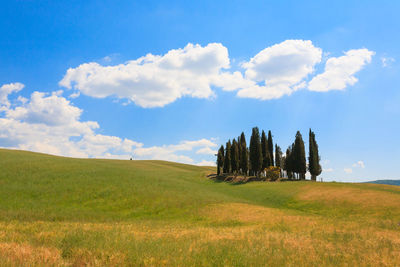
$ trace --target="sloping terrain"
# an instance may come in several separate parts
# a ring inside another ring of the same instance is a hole
[[[377,180],[368,182],[369,183],[381,184],[394,185],[400,186],[400,180]]]
[[[300,266],[374,265],[394,266],[400,263],[400,187],[387,185],[297,182],[259,182],[237,185],[207,179],[206,175],[216,170],[210,167],[202,167],[159,161],[135,161],[80,159],[66,158],[22,151],[0,150],[0,262],[4,265],[102,266],[106,265],[163,266],[280,266],[285,265]]]

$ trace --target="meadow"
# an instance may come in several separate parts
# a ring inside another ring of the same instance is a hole
[[[305,181],[285,182],[255,182],[243,184],[235,184],[215,181],[207,178],[207,174],[215,173],[215,168],[203,167],[160,161],[110,160],[65,158],[29,152],[0,149],[0,266],[254,266],[400,266],[400,186],[370,184],[326,183]]]

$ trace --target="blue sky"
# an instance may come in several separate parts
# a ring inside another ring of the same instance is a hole
[[[275,140],[284,150],[292,143],[297,130],[301,131],[307,147],[309,127],[314,130],[319,144],[324,171],[321,176],[327,180],[346,181],[364,181],[374,179],[398,179],[396,164],[400,157],[400,118],[399,64],[400,58],[399,38],[400,23],[398,19],[400,4],[395,1],[280,1],[33,1],[6,1],[0,12],[0,146],[77,157],[136,158],[141,159],[162,159],[197,164],[208,164],[215,161],[214,152],[222,144],[244,131],[248,139],[253,126],[272,131]]]

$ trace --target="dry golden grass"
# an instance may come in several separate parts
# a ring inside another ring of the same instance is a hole
[[[13,265],[62,265],[63,263],[60,252],[57,248],[41,247],[34,247],[30,245],[25,243],[21,244],[15,243],[0,243],[0,259],[6,259],[6,263]]]
[[[323,184],[313,184],[311,185],[307,185],[302,188],[302,192],[298,196],[299,200],[314,201],[322,201],[326,204],[333,205],[351,204],[361,206],[368,209],[375,208],[399,208],[400,202],[400,194],[388,192],[383,193],[374,189],[377,187],[384,188],[389,188],[392,190],[400,191],[394,186],[383,186],[367,185],[367,187],[360,188],[354,187],[343,187],[345,186],[335,187]],[[368,186],[372,188],[367,191]]]
[[[181,224],[168,225],[164,224],[148,225],[144,223],[99,223],[43,222],[0,224],[1,239],[15,240],[12,242],[0,242],[0,259],[6,259],[6,262],[18,265],[92,266],[114,266],[129,265],[130,252],[120,243],[135,241],[137,246],[146,246],[145,242],[155,242],[160,250],[169,251],[172,245],[177,252],[155,257],[153,253],[146,254],[144,250],[140,263],[145,266],[164,266],[194,264],[199,262],[190,262],[189,258],[206,253],[208,247],[231,247],[251,258],[260,257],[263,261],[248,262],[250,265],[264,262],[274,264],[262,256],[275,257],[277,253],[287,265],[314,265],[318,264],[334,266],[335,261],[330,263],[329,259],[338,258],[337,264],[368,266],[396,266],[400,261],[400,237],[399,230],[383,229],[376,225],[364,225],[352,220],[340,221],[315,215],[297,214],[277,209],[242,203],[229,203],[225,204],[210,205],[198,213],[208,224],[201,226],[194,224],[189,225]],[[101,242],[109,242],[99,248],[86,246],[81,244],[73,244],[69,255],[63,257],[63,248],[57,248],[58,241],[71,234],[75,233],[89,239],[93,238],[92,234],[101,233],[102,237]],[[49,246],[34,246],[22,240],[28,240],[32,243],[45,243]],[[226,261],[225,266],[236,266],[232,261]]]
[[[356,221],[340,221],[336,219],[328,220],[320,216],[298,215],[291,215],[279,210],[246,204],[235,203],[223,205],[217,205],[210,207],[206,213],[211,218],[218,222],[235,220],[247,224],[243,226],[237,227],[233,231],[226,228],[222,231],[214,232],[212,240],[228,239],[259,243],[266,248],[274,248],[279,247],[289,251],[297,262],[300,258],[304,262],[320,262],[324,256],[340,254],[349,263],[356,265],[387,266],[396,266],[400,264],[400,234],[399,230],[382,229],[378,226],[363,225]],[[329,194],[322,196],[319,200],[332,197],[333,191]],[[345,200],[351,201],[351,198]]]

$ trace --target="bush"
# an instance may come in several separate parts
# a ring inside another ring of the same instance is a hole
[[[265,175],[265,179],[268,180],[275,181],[279,179],[280,177],[280,167],[270,166],[264,169]]]

